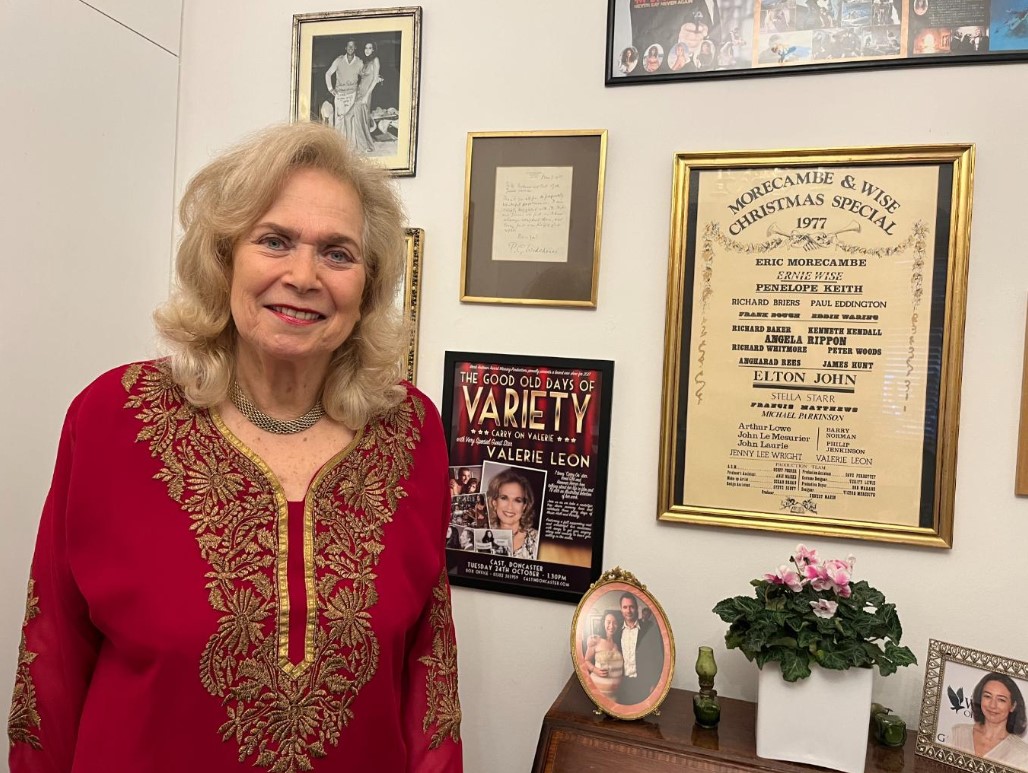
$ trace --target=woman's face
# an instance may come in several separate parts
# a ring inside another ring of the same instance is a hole
[[[991,680],[984,685],[981,696],[981,708],[986,724],[1006,724],[1009,714],[1016,709],[1016,703],[1012,698],[1011,693],[1005,685],[999,681]]]
[[[499,521],[502,527],[516,531],[520,528],[521,520],[526,504],[526,498],[522,486],[516,482],[509,482],[500,486],[496,497],[492,502]]]
[[[282,361],[326,370],[333,353],[347,340],[361,316],[361,302],[366,280],[365,258],[361,244],[364,209],[354,188],[319,169],[300,169],[290,175],[270,208],[258,220],[257,224],[237,242],[233,251],[230,302],[232,318],[239,335],[239,356],[263,363]]]
[[[604,629],[607,637],[610,638],[614,636],[617,628],[617,622],[615,616],[611,614],[607,614],[604,619]]]
[[[372,56],[374,52],[374,46],[370,43],[365,45],[364,52],[366,57]]]

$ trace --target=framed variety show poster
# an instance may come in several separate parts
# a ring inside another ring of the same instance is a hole
[[[1028,60],[1028,0],[755,0],[608,0],[606,85],[618,85],[729,76],[816,72],[863,67],[989,63]]]
[[[420,66],[421,7],[379,9],[298,14],[293,17],[292,44],[291,104],[293,120],[322,122],[332,126],[349,139],[360,152],[376,159],[397,176],[414,176],[416,161]]]
[[[666,329],[658,513],[662,520],[818,534],[950,547],[951,539],[974,149],[969,144],[889,148],[726,153],[676,156]]]
[[[446,352],[443,409],[450,458],[451,522],[447,539],[447,566],[451,584],[577,603],[601,571],[613,370],[611,361]]]

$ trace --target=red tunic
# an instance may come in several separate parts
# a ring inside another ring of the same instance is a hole
[[[315,476],[304,503],[287,503],[281,488],[261,460],[238,441],[213,412],[192,408],[160,362],[120,368],[99,378],[74,400],[66,418],[51,489],[44,508],[33,565],[10,723],[12,773],[300,771],[461,771],[455,646],[444,557],[444,533],[449,511],[446,452],[438,413],[413,386],[399,408],[372,421]]]

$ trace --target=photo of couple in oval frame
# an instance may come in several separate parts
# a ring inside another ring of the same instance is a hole
[[[600,710],[619,719],[638,719],[656,711],[669,691],[674,669],[675,652],[673,635],[662,608],[632,573],[616,567],[602,575],[583,597],[576,610],[571,629],[571,654],[576,674],[587,695]]]

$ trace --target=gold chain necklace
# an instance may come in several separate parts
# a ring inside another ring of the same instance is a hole
[[[243,416],[255,426],[263,430],[276,434],[282,435],[295,434],[309,429],[326,414],[320,398],[304,415],[291,420],[283,421],[272,418],[258,409],[234,380],[229,396],[232,403]]]

